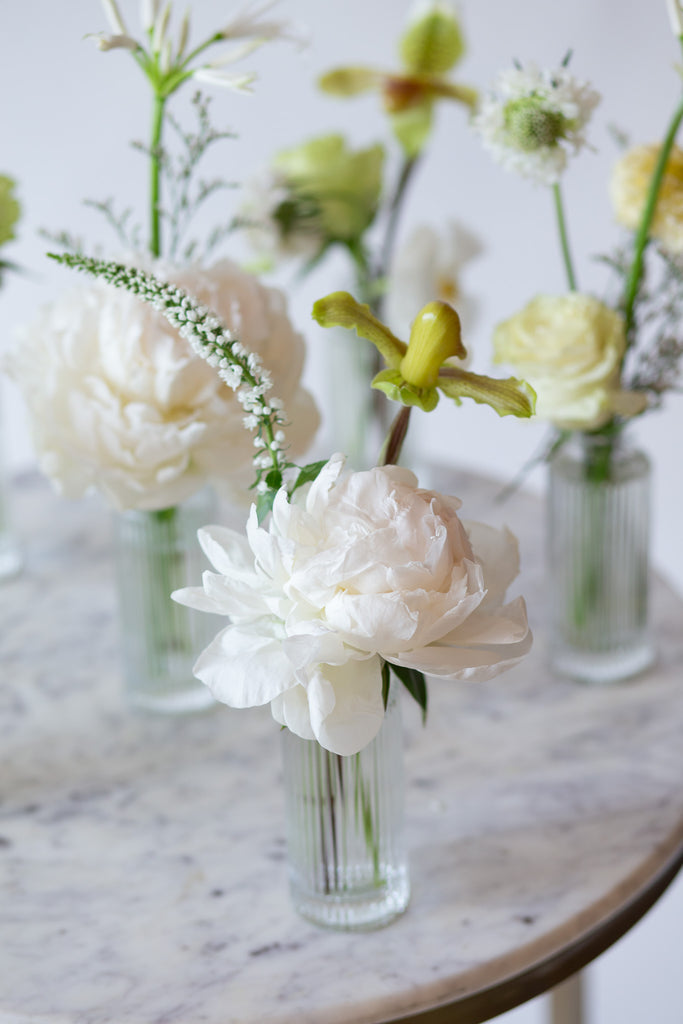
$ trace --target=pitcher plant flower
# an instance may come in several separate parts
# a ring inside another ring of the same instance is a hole
[[[439,391],[459,405],[464,397],[491,406],[500,416],[511,415],[528,418],[534,411],[534,392],[526,382],[512,378],[501,380],[470,372],[453,361],[466,359],[467,351],[462,341],[459,316],[454,308],[447,303],[438,300],[430,302],[422,308],[413,322],[408,343],[403,342],[364,305],[360,304],[348,292],[335,292],[317,301],[313,308],[313,318],[323,327],[339,326],[354,329],[359,336],[373,342],[388,367],[379,372],[372,382],[372,387],[381,390],[391,399],[409,407],[417,406],[426,412],[433,410],[439,402]]]
[[[368,92],[378,92],[391,122],[392,128],[407,157],[414,158],[420,154],[431,131],[434,104],[441,99],[455,100],[473,111],[478,95],[472,87],[453,81],[448,74],[464,55],[465,45],[459,21],[453,8],[445,2],[433,2],[417,8],[398,44],[403,68],[394,72],[371,67],[354,65],[337,68],[323,75],[319,83],[324,92],[341,97],[351,97]]]

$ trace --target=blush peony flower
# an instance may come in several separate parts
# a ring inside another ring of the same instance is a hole
[[[632,148],[616,163],[610,182],[609,191],[616,219],[622,225],[635,232],[639,227],[660,148],[657,144]],[[683,150],[674,145],[668,159],[659,192],[650,235],[659,241],[663,249],[673,255],[680,255],[683,251]]]
[[[76,498],[96,487],[118,509],[158,509],[175,505],[210,481],[243,498],[253,478],[253,445],[250,433],[244,429],[244,412],[235,395],[218,375],[158,313],[129,294],[99,282],[69,293],[41,311],[35,323],[21,330],[18,345],[8,359],[6,368],[21,389],[28,406],[40,467],[65,497]],[[312,396],[300,386],[305,344],[288,319],[284,293],[264,285],[230,261],[223,260],[207,268],[176,269],[157,262],[153,268],[155,274],[178,285],[217,313],[246,347],[259,355],[272,376],[275,394],[282,400],[290,425],[287,432],[292,454],[305,451],[319,423]]]
[[[375,737],[383,721],[382,661],[453,679],[483,680],[511,666],[529,650],[532,641],[522,597],[503,605],[506,589],[518,572],[517,544],[512,534],[473,523],[467,529],[458,517],[459,499],[419,489],[414,474],[394,466],[344,474],[344,458],[334,455],[311,485],[296,492],[290,501],[284,489],[277,493],[269,528],[259,527],[253,508],[245,536],[216,525],[200,531],[200,543],[217,572],[204,574],[203,587],[177,591],[173,598],[191,607],[228,616],[231,622],[200,656],[193,670],[218,700],[236,708],[270,703],[274,719],[301,737],[316,740],[325,748],[342,755],[355,754]]]
[[[626,346],[625,329],[623,317],[591,296],[573,292],[563,296],[538,296],[518,313],[495,328],[493,340],[495,362],[509,364],[534,388],[537,397],[536,414],[564,429],[592,430],[600,427],[615,414],[630,416],[642,411],[647,401],[642,394],[622,390],[620,386],[620,367]]]

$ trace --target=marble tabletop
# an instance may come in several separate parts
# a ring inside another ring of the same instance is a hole
[[[14,512],[26,545],[26,571],[0,587],[2,685],[0,689],[0,1023],[11,1024],[366,1024],[410,1019],[431,1024],[452,1021],[456,1004],[459,1024],[483,1020],[535,994],[578,968],[627,928],[673,876],[683,857],[683,628],[683,603],[658,579],[653,595],[660,661],[648,676],[613,688],[593,689],[553,678],[545,667],[539,502],[522,494],[494,511],[491,484],[450,472],[440,485],[464,498],[465,516],[505,519],[521,538],[523,564],[519,588],[527,596],[537,641],[530,657],[515,670],[486,684],[430,683],[431,711],[424,730],[413,707],[406,704],[407,826],[413,896],[407,914],[381,931],[358,934],[324,932],[295,916],[288,901],[278,730],[267,711],[218,710],[194,718],[170,719],[134,715],[123,704],[118,658],[108,517],[95,502],[69,503],[56,499],[37,477],[25,477],[14,491]]]

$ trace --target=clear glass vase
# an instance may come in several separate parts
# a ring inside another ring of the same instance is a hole
[[[364,930],[384,926],[404,911],[409,901],[409,876],[403,840],[403,747],[399,700],[393,682],[383,726],[375,739],[358,754],[343,757],[325,750],[316,741],[304,740],[285,729],[282,735],[290,888],[293,905],[301,915],[319,925],[340,930]]]
[[[593,434],[575,434],[550,462],[547,510],[548,572],[552,615],[550,656],[553,669],[564,675],[591,683],[609,683],[632,677],[647,668],[654,659],[648,612],[649,574],[649,513],[651,478],[649,460],[621,434],[609,437]]]
[[[171,600],[172,591],[190,585],[198,585],[203,570],[209,567],[197,540],[197,529],[217,520],[217,503],[213,491],[205,489],[178,506],[157,511],[127,510],[115,516],[115,555],[123,667],[127,699],[132,705],[144,710],[165,713],[183,713],[203,710],[214,705],[210,690],[192,674],[192,667],[202,649],[211,641],[223,624],[218,617],[184,607]]]

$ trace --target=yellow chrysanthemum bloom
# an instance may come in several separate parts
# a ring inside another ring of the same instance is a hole
[[[609,187],[610,195],[617,221],[630,230],[638,230],[660,147],[656,144],[635,147],[627,152],[615,165]],[[650,231],[651,237],[659,241],[663,249],[672,254],[683,254],[683,150],[674,145],[667,162]]]

